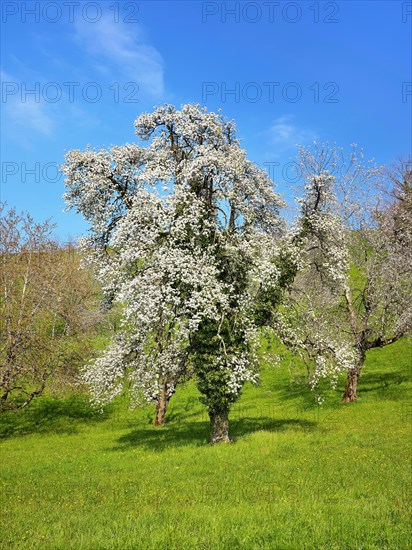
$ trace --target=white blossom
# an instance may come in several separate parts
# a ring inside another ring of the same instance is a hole
[[[66,175],[66,200],[69,207],[81,212],[90,225],[90,234],[81,242],[85,257],[93,267],[107,297],[123,306],[121,326],[110,345],[95,362],[86,367],[85,375],[96,401],[103,403],[119,394],[127,377],[133,399],[156,399],[161,387],[167,386],[168,395],[172,394],[179,380],[188,373],[192,338],[204,321],[213,321],[219,328],[228,322],[243,344],[236,350],[217,329],[217,337],[221,339],[219,355],[215,358],[217,367],[228,374],[228,392],[238,395],[245,381],[255,381],[257,376],[257,327],[253,320],[253,307],[259,293],[278,287],[281,274],[280,260],[288,246],[294,249],[285,236],[286,228],[279,215],[283,203],[266,172],[248,160],[236,137],[234,123],[197,105],[183,105],[180,111],[169,104],[137,117],[135,128],[139,143],[113,147],[109,150],[69,151],[63,170]]]

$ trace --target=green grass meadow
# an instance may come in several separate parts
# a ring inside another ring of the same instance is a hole
[[[130,410],[124,398],[110,405],[101,413],[93,409],[83,396],[41,397],[26,410],[0,415],[1,503],[0,548],[40,549],[222,549],[400,549],[412,548],[410,522],[412,475],[411,460],[412,396],[412,344],[406,340],[390,346],[370,352],[359,385],[359,402],[341,405],[343,379],[338,390],[325,389],[323,406],[316,404],[313,392],[300,383],[301,376],[286,354],[280,367],[264,367],[259,387],[248,385],[230,417],[233,445],[209,446],[208,441],[208,420],[192,381],[179,388],[170,403],[166,427],[153,428],[154,407]]]

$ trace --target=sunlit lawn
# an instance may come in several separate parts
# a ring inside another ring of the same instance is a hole
[[[168,549],[405,549],[411,547],[410,529],[412,400],[411,393],[412,345],[405,341],[384,349],[370,352],[359,389],[359,402],[349,405],[340,404],[341,391],[326,390],[324,406],[317,405],[309,389],[289,380],[290,358],[285,358],[280,368],[265,367],[260,387],[248,386],[231,416],[231,433],[234,445],[208,446],[208,421],[191,382],[178,390],[171,402],[166,428],[152,428],[153,408],[130,411],[122,400],[100,413],[91,409],[83,397],[41,398],[30,408],[19,413],[4,413],[0,418],[1,452],[1,548]]]

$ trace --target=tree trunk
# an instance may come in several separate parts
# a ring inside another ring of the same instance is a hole
[[[168,402],[167,389],[165,384],[161,390],[156,405],[156,411],[155,426],[160,427],[164,425]]]
[[[228,412],[209,412],[210,420],[210,443],[213,444],[221,443],[222,442],[231,443],[231,440],[229,436],[229,429]]]
[[[357,397],[357,387],[358,379],[360,375],[360,367],[355,367],[348,370],[347,378],[345,386],[345,389],[343,397],[343,402],[347,403],[356,401]]]

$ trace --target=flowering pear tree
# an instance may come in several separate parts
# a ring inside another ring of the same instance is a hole
[[[349,402],[356,400],[358,381],[367,351],[373,348],[390,345],[412,329],[412,235],[410,219],[406,212],[410,206],[410,172],[405,175],[405,181],[399,188],[392,201],[385,204],[378,192],[381,187],[384,170],[362,160],[362,154],[354,147],[348,159],[340,148],[325,146],[301,149],[298,162],[308,191],[300,204],[304,214],[300,222],[305,241],[302,251],[302,268],[294,281],[284,307],[277,317],[277,327],[287,345],[302,356],[310,359],[315,366],[311,374],[311,383],[315,387],[320,378],[330,376],[335,383],[340,373],[347,372],[347,377],[343,400]],[[313,214],[311,210],[317,203],[317,211]]]
[[[139,143],[102,150],[69,151],[63,169],[66,175],[66,200],[69,207],[75,208],[89,221],[91,232],[81,243],[86,256],[95,269],[107,297],[124,305],[121,329],[99,359],[88,366],[85,375],[96,401],[103,403],[112,399],[123,390],[124,380],[128,379],[132,398],[136,403],[142,399],[157,403],[156,425],[163,423],[168,402],[180,380],[194,374],[211,419],[211,442],[229,441],[228,416],[231,406],[238,398],[245,382],[257,380],[256,344],[258,327],[270,318],[283,290],[296,270],[297,258],[296,246],[288,240],[279,212],[283,204],[266,172],[248,160],[236,136],[234,123],[197,105],[189,104],[178,110],[170,105],[161,106],[152,113],[140,115],[134,124]]]

